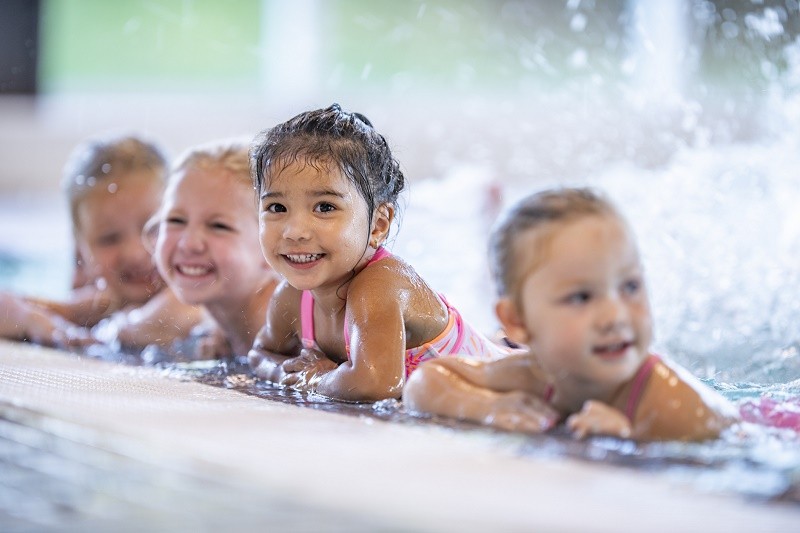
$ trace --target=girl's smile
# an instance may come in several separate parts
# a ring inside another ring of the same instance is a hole
[[[371,231],[366,202],[352,183],[342,173],[336,165],[318,162],[293,161],[275,170],[275,175],[266,183],[260,199],[260,234],[262,249],[267,260],[276,271],[285,277],[290,284],[300,290],[317,290],[327,287],[335,291],[347,283],[351,277],[365,265],[371,255],[368,243]]]

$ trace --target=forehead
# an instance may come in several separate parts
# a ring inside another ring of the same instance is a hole
[[[327,159],[298,158],[289,160],[279,160],[272,164],[265,184],[268,189],[283,188],[293,184],[300,184],[304,185],[321,184],[347,188],[353,185],[336,163]]]
[[[610,214],[593,214],[566,221],[553,222],[544,226],[523,231],[516,240],[514,258],[520,278],[524,278],[547,265],[553,265],[555,273],[564,273],[589,267],[606,260],[612,259],[629,262],[638,262],[638,252],[634,238],[627,224],[618,217]]]

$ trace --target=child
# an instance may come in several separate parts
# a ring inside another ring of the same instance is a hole
[[[598,195],[587,189],[564,189],[537,193],[518,204],[495,232],[490,243],[491,261],[500,296],[495,311],[511,340],[529,347],[530,351],[486,363],[455,359],[433,361],[421,367],[408,383],[404,395],[405,404],[413,410],[450,416],[513,430],[540,431],[548,428],[555,420],[565,418],[568,429],[579,437],[600,434],[643,440],[700,440],[715,437],[735,419],[732,406],[681,368],[648,352],[652,337],[650,309],[637,247],[630,229],[615,208]],[[555,412],[543,407],[542,401],[548,402]]]
[[[77,147],[66,164],[62,184],[69,201],[76,252],[75,288],[66,302],[32,298],[28,300],[80,326],[90,327],[113,315],[113,330],[122,345],[139,347],[152,343],[166,344],[187,334],[202,316],[200,310],[180,303],[165,287],[142,240],[143,226],[158,208],[162,195],[166,161],[160,149],[152,143],[131,135],[93,139]]]
[[[266,323],[250,353],[250,361],[258,377],[342,400],[369,401],[400,397],[405,379],[422,360],[441,354],[460,353],[487,356],[501,350],[464,323],[457,311],[426,284],[412,267],[382,248],[394,217],[397,198],[404,186],[404,177],[385,140],[362,114],[345,112],[336,103],[328,108],[304,113],[259,135],[251,150],[251,167],[259,200],[261,250],[274,270],[286,278],[278,287],[268,311]]]
[[[266,309],[278,279],[266,263],[259,247],[257,217],[249,168],[249,143],[231,140],[211,143],[193,148],[180,158],[171,176],[158,218],[155,256],[160,273],[179,299],[187,304],[203,306],[213,319],[228,347],[208,346],[208,357],[227,355],[229,349],[235,355],[246,355],[265,320]]]

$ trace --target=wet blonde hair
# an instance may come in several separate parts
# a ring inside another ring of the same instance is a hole
[[[176,160],[171,170],[168,182],[168,188],[177,179],[179,174],[193,168],[207,168],[217,165],[238,179],[243,184],[252,188],[252,183],[250,173],[250,159],[249,155],[250,139],[237,137],[217,140],[193,146],[182,153]],[[159,224],[163,217],[163,202],[162,207],[146,224],[143,231],[143,239],[148,250],[153,254]],[[257,217],[256,201],[254,196],[253,216]]]
[[[171,176],[191,168],[199,168],[217,165],[234,175],[241,178],[245,182],[252,187],[250,172],[250,159],[249,155],[250,139],[237,137],[212,141],[195,146],[185,151],[176,161],[171,172]]]
[[[529,230],[545,231],[587,216],[612,216],[622,220],[622,216],[613,204],[599,192],[589,188],[558,188],[538,192],[522,199],[503,217],[493,231],[489,241],[489,264],[499,297],[514,296],[518,291],[520,281],[518,269],[521,265],[518,259],[518,237]],[[537,239],[534,244],[538,256],[546,244],[545,239]]]
[[[163,150],[154,142],[135,134],[120,134],[90,139],[77,146],[69,156],[63,171],[61,186],[68,200],[73,226],[74,234],[78,231],[77,211],[87,192],[98,186],[105,185],[112,179],[123,179],[125,175],[138,170],[152,170],[153,177],[163,185],[166,178],[167,158]]]

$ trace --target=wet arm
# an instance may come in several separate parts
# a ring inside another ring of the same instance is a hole
[[[446,359],[442,358],[424,363],[410,376],[403,393],[403,402],[408,409],[422,413],[438,415],[488,425],[502,429],[536,433],[544,431],[553,426],[558,418],[557,413],[537,396],[521,390],[496,390],[475,383],[463,376],[468,373],[480,379],[482,373],[478,371],[480,367],[490,363],[476,363],[458,359]]]
[[[348,295],[348,305],[350,336],[350,358],[333,369],[319,373],[308,380],[309,389],[322,395],[348,401],[372,402],[401,396],[405,374],[405,353],[406,337],[401,305],[398,298],[387,296],[378,300],[374,298],[362,298],[353,287]]]
[[[115,336],[123,346],[134,347],[143,347],[150,344],[156,344],[162,346],[167,346],[175,340],[187,337],[193,328],[203,320],[204,312],[201,307],[188,305],[180,302],[169,288],[165,288],[140,307],[118,311],[109,320],[113,321],[115,326]]]
[[[248,361],[252,370],[258,378],[277,383],[286,375],[281,364],[300,354],[300,347],[295,325],[299,320],[299,292],[292,288],[284,281],[276,288],[267,311],[265,324],[257,334],[252,347],[248,353]]]
[[[673,440],[696,441],[717,438],[723,430],[737,420],[736,410],[728,401],[715,391],[701,382],[685,369],[663,361],[655,367],[636,413],[633,424],[633,437],[639,440]]]

